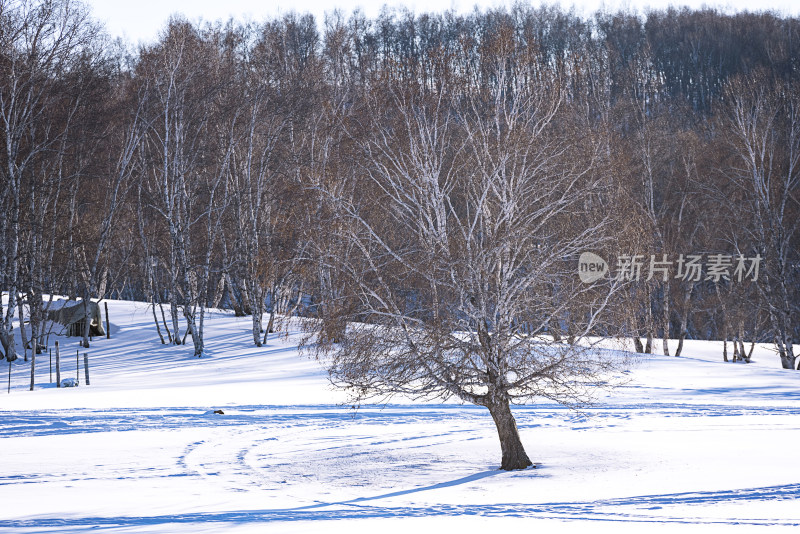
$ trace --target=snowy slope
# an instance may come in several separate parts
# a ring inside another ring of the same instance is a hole
[[[146,305],[111,301],[112,340],[95,340],[89,352],[92,386],[85,386],[81,359],[80,388],[59,389],[49,385],[48,357],[38,356],[36,391],[28,392],[30,366],[20,361],[12,365],[12,390],[0,405],[0,532],[358,532],[454,529],[479,532],[491,528],[559,531],[692,531],[793,530],[800,525],[800,454],[800,374],[779,370],[778,358],[765,347],[758,347],[753,365],[722,363],[720,342],[688,342],[683,358],[649,356],[640,358],[620,389],[598,392],[598,404],[578,414],[546,402],[514,409],[530,458],[543,464],[539,468],[509,473],[498,471],[499,447],[491,419],[483,409],[455,404],[417,404],[398,399],[396,405],[351,408],[342,393],[329,387],[323,364],[297,352],[300,333],[275,333],[264,348],[252,347],[249,319],[222,312],[211,313],[207,323],[208,358],[191,358],[191,348],[160,345]],[[77,338],[62,338],[62,377],[75,376]]]

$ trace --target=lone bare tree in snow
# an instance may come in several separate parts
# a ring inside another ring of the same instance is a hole
[[[348,388],[356,401],[402,395],[414,398],[455,398],[487,408],[496,426],[502,450],[501,470],[523,469],[530,466],[510,406],[541,396],[568,405],[580,405],[613,362],[579,343],[557,343],[543,336],[550,322],[573,298],[552,305],[553,287],[577,276],[577,256],[602,244],[609,220],[602,208],[604,185],[592,171],[592,142],[567,143],[566,135],[571,121],[557,73],[513,61],[501,43],[489,87],[453,83],[453,89],[389,88],[377,92],[365,113],[371,119],[361,170],[366,176],[356,195],[329,195],[340,216],[337,232],[357,251],[341,268],[349,280],[348,306],[339,307],[351,322],[339,343],[329,343],[332,381]],[[573,297],[587,304],[574,326],[578,340],[595,326],[611,295],[611,286],[606,282],[579,288]]]

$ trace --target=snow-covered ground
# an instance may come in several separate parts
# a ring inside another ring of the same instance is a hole
[[[779,370],[779,358],[766,347],[757,347],[753,365],[722,363],[720,342],[688,342],[683,357],[646,356],[638,360],[622,388],[598,392],[597,404],[579,414],[546,402],[514,409],[528,455],[542,466],[519,472],[498,472],[499,446],[491,418],[483,409],[465,405],[403,402],[386,406],[350,407],[344,395],[329,386],[323,364],[297,352],[298,334],[275,333],[264,348],[252,347],[250,320],[224,312],[210,313],[207,324],[207,358],[191,358],[191,348],[160,345],[147,306],[110,300],[112,340],[96,339],[88,351],[80,350],[80,387],[59,389],[50,384],[48,355],[37,357],[37,390],[29,392],[30,366],[20,360],[12,365],[12,391],[6,394],[7,367],[0,366],[0,532],[370,532],[513,529],[525,532],[597,531],[632,532],[793,530],[800,524],[800,373]],[[77,338],[61,338],[62,378],[75,377]],[[91,386],[84,385],[82,353],[89,352]]]

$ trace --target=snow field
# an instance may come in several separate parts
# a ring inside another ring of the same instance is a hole
[[[527,453],[542,466],[519,472],[498,472],[499,446],[490,416],[481,408],[457,404],[415,403],[401,399],[390,405],[352,408],[343,393],[329,387],[323,364],[297,352],[300,333],[270,335],[268,347],[252,347],[249,318],[237,318],[226,312],[211,312],[207,324],[208,358],[191,359],[191,348],[160,345],[146,305],[111,301],[112,340],[95,340],[89,350],[92,386],[62,389],[48,385],[47,357],[38,356],[36,392],[28,392],[30,366],[19,361],[12,365],[12,391],[0,406],[0,532],[359,532],[458,529],[466,532],[513,528],[561,531],[732,532],[794,530],[800,523],[797,500],[800,495],[800,391],[797,374],[783,371],[768,347],[758,347],[753,365],[722,363],[720,343],[688,342],[683,357],[643,356],[626,376],[626,386],[598,393],[597,403],[578,414],[548,402],[514,408]],[[76,338],[59,338],[67,355],[63,377],[74,375]],[[207,413],[222,408],[224,416]]]

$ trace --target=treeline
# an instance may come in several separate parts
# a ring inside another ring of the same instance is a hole
[[[748,359],[754,342],[774,342],[784,368],[797,368],[794,346],[800,327],[800,20],[771,13],[724,14],[712,9],[601,13],[586,19],[557,7],[517,6],[462,15],[385,10],[377,19],[334,13],[321,24],[308,15],[289,15],[262,23],[222,22],[200,26],[178,17],[167,22],[157,42],[134,49],[106,37],[85,6],[74,0],[13,0],[0,3],[0,244],[0,288],[5,293],[0,339],[8,360],[17,356],[12,319],[21,319],[23,350],[45,334],[48,295],[146,300],[163,343],[180,344],[191,337],[197,357],[203,354],[204,310],[222,306],[253,317],[253,342],[260,346],[278,314],[302,314],[320,319],[322,340],[337,341],[347,320],[381,323],[388,309],[422,322],[440,320],[440,311],[458,302],[487,307],[486,317],[497,317],[507,292],[526,291],[526,307],[508,316],[525,334],[546,334],[568,341],[585,334],[635,336],[640,351],[680,352],[684,338],[726,340],[724,358]],[[473,267],[487,262],[473,289],[431,297],[437,275],[470,278],[454,259]],[[578,256],[587,250],[607,259],[612,276],[589,286],[579,280]],[[473,245],[489,241],[494,248],[488,256]],[[599,286],[603,295],[602,316],[595,316]]]

